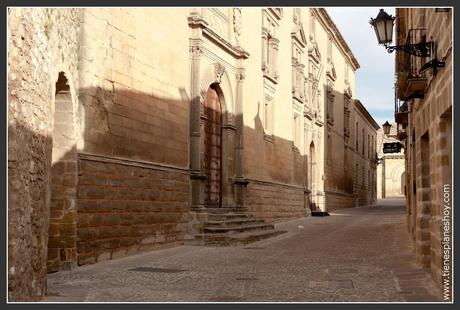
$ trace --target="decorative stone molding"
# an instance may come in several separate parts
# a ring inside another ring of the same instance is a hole
[[[333,62],[331,61],[329,61],[327,65],[327,69],[326,73],[327,77],[333,81],[335,81],[337,77],[335,67]]]
[[[206,38],[213,42],[232,56],[237,59],[246,59],[249,57],[249,53],[239,46],[236,46],[230,43],[228,39],[223,37],[215,30],[211,28],[209,22],[205,20],[202,15],[198,12],[191,12],[188,18],[188,23],[190,27],[195,29],[197,28],[202,30],[202,35]]]
[[[301,24],[297,24],[291,33],[291,38],[298,44],[303,48],[307,46],[307,41],[303,27]]]
[[[241,81],[243,81],[245,78],[246,77],[245,70],[244,68],[239,68],[237,71],[237,72],[235,76],[236,80]]]
[[[266,11],[271,13],[272,16],[277,20],[281,20],[281,19],[283,15],[283,9],[281,8],[267,8]]]
[[[344,92],[344,96],[349,99],[351,99],[353,95],[352,90],[349,84],[345,86]]]
[[[241,8],[233,8],[233,29],[235,36],[235,42],[237,46],[240,46],[239,37],[241,36],[242,24],[242,13]]]
[[[218,63],[216,63],[214,64],[215,76],[215,83],[216,83],[220,84],[221,82],[222,75],[225,73],[225,68],[222,64]]]

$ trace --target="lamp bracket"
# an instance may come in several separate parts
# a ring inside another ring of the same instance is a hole
[[[435,73],[438,67],[439,68],[445,67],[445,63],[444,61],[440,61],[436,59],[434,59],[430,61],[429,62],[424,64],[419,71],[419,73],[421,73],[431,68],[432,68]]]
[[[395,46],[391,46],[387,44],[384,45],[388,52],[388,53],[392,53],[393,51],[398,50],[405,52],[418,57],[430,57],[433,45],[433,44],[432,40],[428,42],[421,42],[417,44],[412,44]]]

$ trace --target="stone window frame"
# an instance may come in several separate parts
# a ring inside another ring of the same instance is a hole
[[[263,116],[263,122],[264,136],[267,141],[272,142],[274,141],[273,124],[274,126],[274,96],[271,94],[265,93],[264,95]]]
[[[315,41],[316,37],[316,17],[312,10],[310,10],[310,20],[309,27],[310,25],[309,33],[309,37],[310,41]]]
[[[333,63],[333,39],[331,35],[328,35],[327,42],[327,62],[329,63]]]
[[[293,8],[293,22],[296,24],[301,23],[301,8]]]
[[[359,122],[355,122],[355,151],[358,152],[359,152]]]
[[[302,115],[294,111],[293,116],[293,150],[300,152],[302,139],[301,133],[303,128],[304,123],[304,119]]]
[[[349,65],[348,61],[345,61],[344,66],[344,83],[346,86],[350,85],[349,78]]]
[[[326,92],[325,96],[326,102],[326,115],[327,123],[331,125],[334,125],[334,101],[335,103],[334,86],[332,82],[332,81],[328,81],[326,87]]]
[[[327,142],[326,140],[327,146],[327,154],[326,158],[328,162],[328,165],[331,165],[332,157],[333,142],[332,139],[332,134],[328,129],[327,136]]]
[[[282,16],[282,8],[281,13],[275,9],[272,8],[262,9],[262,62],[261,66],[264,78],[270,79],[273,83],[277,84],[279,79],[278,64],[278,60],[279,40],[277,37],[277,31],[279,27],[279,22]]]
[[[303,36],[303,31],[300,26],[301,36],[303,37],[299,38],[296,34],[297,32],[291,33],[291,48],[292,70],[292,92],[293,98],[302,103],[304,103],[306,99],[306,82],[307,80],[304,73],[305,69],[304,60],[304,56],[306,44],[305,39]]]
[[[370,169],[368,169],[368,190],[370,193],[371,189],[371,176]]]
[[[370,159],[370,151],[371,145],[370,141],[371,143],[370,139],[370,135],[368,132],[368,137],[367,141],[368,139],[367,143],[368,141],[367,146],[367,158]]]
[[[343,131],[344,139],[346,139],[350,137],[351,130],[350,129],[350,117],[351,113],[350,106],[352,101],[352,97],[351,93],[347,93],[345,90],[343,98],[344,100],[344,127]]]

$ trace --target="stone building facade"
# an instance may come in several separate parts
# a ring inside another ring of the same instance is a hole
[[[379,129],[377,132],[377,154],[378,158],[377,171],[377,199],[394,198],[401,198],[406,196],[406,182],[404,153],[404,149],[403,147],[399,153],[383,153],[383,143],[389,143],[400,142],[397,138],[397,123],[392,123],[388,136],[383,133],[383,129]]]
[[[326,161],[325,182],[326,210],[332,210],[345,207],[352,207],[373,204],[376,199],[376,134],[379,126],[368,112],[360,101],[356,99],[350,100],[351,96],[346,92],[343,96],[343,101],[338,100],[334,102],[334,108],[343,111],[335,118],[333,123],[329,122],[327,127],[326,154],[325,163]]]
[[[418,43],[424,40],[433,42],[429,57],[418,57],[402,52],[396,53],[396,72],[397,76],[396,93],[397,100],[395,116],[398,127],[398,136],[405,144],[407,204],[407,214],[408,228],[415,243],[416,261],[431,271],[433,278],[441,286],[444,280],[451,281],[451,249],[452,183],[452,25],[452,8],[397,8],[396,13],[396,45]],[[433,60],[444,63],[444,67],[433,66]]]
[[[341,191],[331,182],[340,172],[328,168],[323,159],[331,149],[326,146],[326,136],[340,141],[341,161],[358,160],[363,169],[371,170],[370,156],[361,156],[353,148],[355,121],[371,136],[374,124],[362,105],[354,99],[354,73],[359,65],[326,11],[312,8],[122,8],[9,8],[8,13],[8,282],[10,300],[37,300],[46,293],[46,273],[117,258],[151,249],[174,246],[192,238],[199,230],[210,209],[231,207],[270,221],[276,221],[308,215],[311,208],[328,209],[328,189]],[[347,170],[347,177],[356,173]]]

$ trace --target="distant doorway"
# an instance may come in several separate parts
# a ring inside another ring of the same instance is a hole
[[[207,178],[205,182],[205,206],[209,208],[221,207],[222,179],[222,110],[221,105],[217,91],[211,86],[207,91],[204,103],[204,114],[205,118],[204,125],[204,163],[203,163],[205,174]]]
[[[310,206],[311,210],[315,210],[317,209],[316,200],[316,152],[314,143],[313,142],[310,144],[309,155],[308,184],[310,192]]]
[[[402,196],[406,196],[406,175],[404,171],[401,175],[401,186],[400,191],[401,189],[401,194]]]

